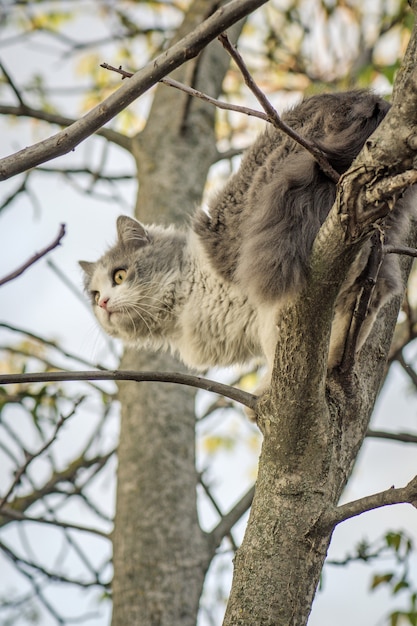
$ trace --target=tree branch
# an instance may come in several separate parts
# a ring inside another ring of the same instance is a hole
[[[53,112],[38,109],[25,105],[24,106],[4,105],[0,105],[0,115],[8,115],[18,117],[27,117],[31,119],[35,119],[66,128],[78,122],[72,118],[69,118]],[[131,138],[111,128],[97,128],[89,134],[96,134],[115,144],[131,152]],[[25,153],[32,148],[29,147],[15,154]],[[57,138],[66,133],[63,131],[53,136]],[[29,165],[20,170],[21,173],[33,165]],[[7,167],[7,162],[13,155],[4,158]],[[43,142],[39,142],[36,146],[42,146]],[[41,162],[50,160],[46,158],[38,162]],[[14,172],[9,176],[12,176],[20,172]],[[1,164],[3,160],[0,160],[0,166]]]
[[[210,96],[189,86],[169,78],[162,78],[159,82],[183,91],[191,96],[204,100],[220,109],[234,111],[249,116],[253,116],[273,125],[284,132],[311,153],[318,163],[324,173],[335,182],[339,181],[340,176],[330,165],[323,151],[316,145],[300,135],[283,121],[276,110],[256,84],[252,77],[236,47],[232,44],[226,34],[224,33],[218,37],[222,44],[236,62],[243,76],[245,82],[254,94],[264,109],[265,113],[250,108],[232,104],[221,101]],[[118,68],[103,62],[100,66],[106,69],[120,74],[123,79],[132,77],[134,73],[124,70],[120,65]]]
[[[14,374],[0,375],[0,385],[45,382],[84,381],[102,381],[106,380],[144,382],[162,382],[180,384],[198,388],[225,396],[254,410],[257,400],[257,396],[236,388],[221,383],[197,376],[171,372],[158,372],[116,371],[73,371]]]
[[[224,515],[220,507],[211,492],[209,487],[204,480],[202,475],[199,476],[199,481],[207,497],[218,514],[221,519],[222,519]],[[230,529],[227,535],[232,547],[233,551],[237,551],[237,545],[234,539]]]
[[[57,436],[59,431],[62,427],[66,420],[67,417],[61,416],[56,425],[54,431],[52,435],[44,444],[39,450],[34,453],[29,454],[25,449],[24,451],[26,459],[24,463],[15,473],[15,477],[9,489],[6,493],[4,497],[0,501],[0,510],[5,504],[25,473],[28,467],[33,460],[38,457],[49,447],[53,444]]]
[[[383,250],[384,254],[397,254],[414,257],[417,257],[417,249],[405,246],[400,246],[386,245],[388,246],[384,246]]]
[[[36,342],[42,345],[57,351],[58,353],[67,358],[75,361],[88,367],[92,367],[100,370],[101,369],[105,370],[106,368],[97,363],[93,363],[82,357],[66,350],[60,346],[54,341],[52,341],[30,331],[4,322],[0,322],[0,327],[9,331],[22,334]],[[7,346],[6,349],[10,349]]]
[[[83,588],[90,588],[95,586],[106,587],[110,588],[110,582],[105,583],[98,580],[84,581],[70,578],[49,570],[39,564],[32,562],[17,555],[7,546],[2,542],[0,542],[0,550],[16,565],[18,565],[30,571],[32,570],[48,579],[58,582],[68,583]]]
[[[366,434],[367,438],[368,437],[383,439],[405,443],[410,443],[417,444],[417,436],[410,433],[392,433],[388,432],[369,429]]]
[[[12,78],[2,62],[0,62],[0,68],[5,78],[15,95],[21,107],[25,107],[26,105],[21,94]]]
[[[67,467],[60,471],[55,471],[41,487],[35,486],[28,473],[26,477],[33,490],[32,492],[23,496],[17,497],[11,502],[9,508],[16,512],[22,513],[36,502],[53,493],[59,493],[57,486],[60,483],[66,482],[74,483],[79,472],[99,464],[101,468],[115,454],[116,450],[112,450],[102,455],[87,459],[82,455],[70,463]],[[55,513],[49,506],[45,505],[48,513],[53,516]],[[0,526],[4,525],[5,523],[0,514]]]
[[[417,375],[413,368],[412,368],[410,364],[405,361],[402,351],[400,353],[396,355],[396,359],[399,364],[400,364],[404,371],[409,377],[415,387],[417,387]]]
[[[253,485],[247,492],[225,516],[221,520],[218,524],[209,534],[209,539],[211,547],[214,553],[224,537],[230,534],[232,528],[235,525],[251,506],[253,499],[255,488]]]
[[[226,34],[222,33],[218,38],[224,47],[231,56],[237,65],[243,77],[246,84],[258,100],[267,115],[267,121],[273,124],[275,127],[284,132],[307,150],[314,157],[322,171],[332,180],[337,184],[340,176],[332,167],[328,161],[324,152],[315,144],[306,139],[289,126],[280,118],[279,114],[256,84],[247,68],[245,63],[237,49],[230,41]]]
[[[62,528],[95,534],[106,539],[110,539],[111,535],[110,534],[95,528],[83,526],[62,521],[42,518],[25,515],[8,507],[3,507],[1,510],[1,515],[9,518],[14,521],[24,521],[49,525]]]
[[[368,511],[395,504],[408,503],[417,508],[417,475],[404,488],[393,488],[359,499],[337,507],[326,516],[321,522],[325,525],[335,526],[344,521]]]
[[[6,276],[0,280],[0,286],[1,286],[14,279],[21,275],[27,269],[59,245],[61,241],[65,234],[65,225],[61,224],[60,230],[57,236],[53,242],[39,252],[34,254],[30,259],[19,268]]]
[[[268,122],[270,121],[268,116],[264,113],[250,108],[221,101],[206,94],[192,87],[170,78],[162,78],[159,82],[182,91],[191,96],[198,98],[224,110],[229,110],[244,114],[248,116],[253,116]],[[132,77],[134,73],[124,70],[120,65],[118,68],[103,62],[100,66],[105,69],[121,74],[123,79]]]
[[[67,128],[47,139],[0,160],[0,180],[5,180],[32,167],[67,153],[113,118],[163,77],[187,61],[197,56],[207,45],[211,41],[226,29],[268,1],[266,0],[231,0],[227,5],[221,7],[207,19],[190,33],[134,74],[128,82],[122,84],[120,88],[80,119]]]

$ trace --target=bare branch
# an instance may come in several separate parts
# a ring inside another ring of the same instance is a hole
[[[16,97],[19,103],[22,107],[26,106],[21,94],[12,78],[6,69],[3,63],[1,61],[0,64],[0,68],[6,80],[10,86]]]
[[[411,365],[406,362],[402,353],[401,351],[400,353],[396,355],[396,359],[410,379],[414,385],[416,388],[417,386],[417,374],[411,366]]]
[[[16,521],[25,521],[35,523],[50,525],[67,529],[90,533],[97,535],[106,539],[110,539],[112,537],[107,533],[95,528],[79,525],[57,520],[36,517],[25,515],[8,507],[3,507],[1,510],[1,516],[4,516]]]
[[[104,370],[106,371],[45,372],[37,373],[15,374],[0,375],[0,385],[20,383],[21,384],[43,382],[86,381],[94,380],[98,381],[111,380],[141,382],[162,382],[178,384],[190,386],[198,388],[225,396],[254,410],[257,400],[257,396],[227,385],[201,377],[186,374],[170,372],[160,372],[112,371]]]
[[[28,580],[32,588],[35,595],[41,604],[54,619],[57,624],[63,625],[70,622],[74,623],[78,622],[83,624],[89,617],[93,617],[93,615],[89,614],[74,618],[63,618],[54,607],[45,595],[38,581],[38,577],[35,573],[31,573],[25,566],[23,559],[18,559],[14,553],[9,550],[3,550],[3,552],[15,565],[20,574]],[[96,584],[102,585],[100,581]],[[98,615],[94,614],[94,618]],[[39,572],[39,566],[37,569]]]
[[[0,115],[8,115],[18,117],[27,117],[31,119],[35,119],[59,126],[68,127],[76,123],[76,120],[61,115],[57,113],[42,110],[27,106],[0,105]],[[111,128],[97,128],[89,134],[96,134],[115,144],[129,151],[131,150],[131,138]],[[33,166],[30,164],[17,172],[12,173],[8,178]],[[58,140],[59,136],[65,135],[65,130],[55,136]],[[23,150],[16,154],[25,153],[31,148],[30,147]],[[6,163],[12,158],[11,156],[4,159]],[[46,158],[39,161],[39,163],[50,160]],[[35,145],[42,146],[42,141]],[[2,160],[0,160],[1,166]]]
[[[86,166],[84,167],[70,167],[66,168],[50,167],[38,167],[35,171],[50,174],[61,174],[66,177],[70,177],[72,175],[85,175],[90,177],[95,180],[110,181],[108,182],[119,181],[130,181],[135,179],[135,175],[132,173],[108,174],[104,174],[97,170],[97,171]]]
[[[268,117],[265,113],[243,106],[231,104],[214,98],[206,94],[180,82],[169,78],[162,78],[159,82],[184,92],[193,97],[196,97],[205,101],[221,109],[235,111],[249,116],[253,116],[263,120],[266,122],[270,121]],[[116,72],[122,75],[122,79],[132,77],[133,73],[125,70],[120,66],[117,68],[106,63],[102,63],[100,66],[107,70]]]
[[[387,254],[397,254],[414,257],[417,257],[417,249],[408,247],[406,246],[395,246],[389,245],[384,247],[384,253]]]
[[[225,516],[221,510],[221,509],[213,495],[209,487],[205,481],[202,475],[199,476],[199,481],[205,493],[208,498],[221,519]],[[237,549],[237,545],[234,539],[230,529],[227,536],[231,544],[234,551],[238,550]]]
[[[25,473],[28,467],[33,460],[38,457],[53,444],[56,439],[57,435],[59,431],[62,427],[66,419],[64,416],[61,416],[56,425],[54,431],[52,435],[40,449],[34,453],[29,454],[25,451],[26,460],[22,466],[16,471],[14,479],[9,489],[6,493],[4,497],[0,501],[0,510],[5,504]]]
[[[383,439],[405,443],[410,443],[417,444],[417,436],[410,433],[404,433],[406,432],[398,433],[392,433],[388,432],[369,429],[366,434],[367,438],[368,437]]]
[[[0,286],[1,286],[14,279],[21,275],[27,269],[59,245],[61,241],[65,234],[65,225],[61,224],[60,230],[57,236],[52,243],[43,249],[38,253],[34,254],[30,259],[19,268],[3,278],[4,279],[0,279]]]
[[[99,364],[90,361],[80,356],[70,352],[64,349],[55,342],[34,333],[26,329],[20,328],[4,322],[0,322],[0,328],[2,328],[13,332],[20,333],[43,345],[55,350],[65,357],[78,362],[89,367],[93,367],[97,369],[106,369]]]
[[[251,75],[243,59],[235,46],[230,41],[226,34],[222,33],[218,38],[224,47],[236,63],[243,77],[246,84],[258,100],[267,115],[267,120],[280,130],[284,132],[311,153],[324,173],[332,180],[337,183],[340,176],[331,166],[326,157],[325,153],[315,144],[301,136],[283,121],[276,110],[256,84]]]
[[[31,172],[27,172],[22,178],[20,183],[18,187],[14,190],[5,198],[0,207],[0,213],[5,209],[22,193],[27,192],[27,185],[29,177]]]
[[[403,488],[393,488],[353,501],[337,507],[327,515],[321,522],[325,525],[335,526],[344,521],[368,511],[395,504],[408,503],[417,508],[417,475]]]
[[[21,557],[16,554],[7,546],[2,542],[0,542],[0,548],[4,554],[6,554],[15,564],[19,564],[42,575],[51,580],[56,581],[63,582],[79,586],[85,588],[96,586],[105,587],[110,587],[110,582],[106,583],[96,580],[89,581],[84,581],[70,578],[48,570],[44,567]]]
[[[392,204],[394,198],[404,192],[404,189],[417,183],[417,170],[411,169],[412,170],[407,170],[380,180],[377,185],[369,189],[365,187],[365,204],[371,206],[375,205],[376,206],[387,203]]]
[[[96,465],[102,468],[107,461],[116,453],[114,449],[107,453],[87,459],[83,455],[71,462],[69,466],[60,471],[55,471],[41,487],[35,486],[29,474],[26,477],[33,490],[31,493],[20,497],[17,497],[9,504],[13,511],[22,513],[28,509],[31,505],[40,500],[53,493],[63,493],[57,489],[57,484],[65,482],[73,484],[76,479],[79,472]],[[47,511],[50,515],[55,515],[55,511],[45,503]],[[0,516],[0,527],[6,523],[4,519]],[[70,536],[66,536],[69,542]],[[72,542],[74,549],[76,545]]]
[[[227,5],[221,7],[190,33],[161,54],[136,73],[128,82],[122,84],[120,88],[80,119],[67,128],[47,139],[0,160],[0,180],[4,180],[30,168],[67,153],[113,118],[163,77],[187,61],[195,57],[216,37],[226,29],[268,1],[266,0],[231,0]]]
[[[304,138],[284,122],[283,122],[278,113],[268,100],[265,95],[258,87],[251,76],[242,58],[235,47],[231,43],[226,34],[221,34],[219,39],[237,63],[246,83],[259,101],[264,109],[265,113],[246,107],[232,104],[221,101],[210,96],[189,86],[169,78],[162,78],[159,82],[175,88],[184,92],[194,97],[204,100],[220,109],[233,111],[247,115],[256,117],[266,122],[271,123],[278,129],[283,131],[310,152],[316,160],[324,173],[335,182],[339,181],[340,176],[330,165],[323,151],[315,144]],[[122,79],[132,77],[133,73],[125,70],[120,66],[117,68],[106,63],[102,63],[101,67],[113,71],[122,75]]]
[[[229,535],[232,528],[241,518],[251,506],[254,494],[255,488],[253,485],[247,492],[225,516],[221,520],[217,526],[209,533],[209,539],[211,543],[212,551],[216,550],[225,536]]]

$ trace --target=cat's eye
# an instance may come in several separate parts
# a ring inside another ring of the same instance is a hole
[[[100,297],[100,293],[98,291],[94,291],[93,293],[92,291],[92,295],[94,300],[96,304],[98,304]]]
[[[125,279],[127,275],[127,270],[122,268],[118,268],[113,274],[113,280],[115,284],[119,285],[124,282]]]

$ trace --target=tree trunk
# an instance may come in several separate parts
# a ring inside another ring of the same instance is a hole
[[[195,443],[194,391],[190,388],[159,384],[137,385],[123,382],[118,389],[122,407],[115,531],[114,540],[113,626],[147,625],[170,626],[195,626],[204,578],[214,552],[198,523],[196,503],[197,478],[194,447]],[[214,127],[215,107],[161,84],[157,89],[146,128],[135,138],[134,145],[139,184],[136,217],[146,223],[182,223],[201,199],[208,171],[217,155]],[[219,43],[213,42],[197,60],[179,68],[172,77],[216,97],[219,93],[230,61]],[[138,370],[181,371],[184,367],[169,355],[127,350],[120,368]],[[176,39],[193,28],[218,3],[205,0],[194,0]],[[242,26],[237,25],[230,33],[236,38]]]
[[[327,376],[326,365],[333,304],[353,253],[377,217],[379,202],[367,204],[365,194],[381,181],[412,167],[414,142],[407,139],[417,126],[412,56],[412,42],[396,96],[399,105],[376,140],[341,181],[339,199],[319,235],[313,249],[311,280],[303,293],[289,305],[279,320],[279,341],[271,389],[260,401],[258,416],[264,440],[254,501],[244,541],[236,556],[233,584],[224,626],[251,625],[302,626],[307,620],[337,516],[334,512],[361,445],[385,370],[386,358],[399,306],[399,299],[387,307],[353,369],[346,374],[337,371]],[[114,605],[113,626],[146,624],[195,626],[199,598],[212,551],[198,524],[196,509],[197,479],[194,462],[193,394],[188,390],[169,389],[167,385],[124,385],[120,387],[122,409],[116,522],[114,544]],[[135,150],[140,186],[136,215],[145,221],[179,222],[200,198],[207,172],[216,152],[213,129],[214,111],[204,103],[189,100],[187,96],[159,86],[146,130],[135,139]],[[179,68],[175,77],[202,88],[211,95],[217,95],[228,63],[214,43],[192,66]],[[127,352],[122,367],[128,369],[179,369],[170,357]],[[187,18],[192,24],[199,11],[207,12],[207,2],[195,0]],[[367,186],[360,177],[361,166],[367,177]],[[374,216],[365,215],[368,207],[374,208]]]
[[[417,130],[416,97],[417,72],[415,62],[417,31],[415,26],[395,93],[394,106],[354,164],[340,181],[338,199],[315,242],[312,255],[310,280],[304,292],[280,314],[274,372],[270,393],[260,400],[258,418],[264,434],[264,439],[253,505],[243,543],[236,556],[233,584],[223,626],[255,625],[260,626],[303,626],[307,621],[334,526],[337,522],[337,503],[349,477],[366,432],[375,401],[384,378],[388,353],[400,306],[400,298],[396,298],[384,309],[359,357],[349,371],[336,370],[327,375],[326,366],[333,303],[352,257],[351,252],[361,241],[373,223],[387,213],[389,203],[366,201],[374,193],[388,189],[387,197],[392,199],[396,183],[400,186],[405,178],[415,182],[414,138]],[[411,267],[410,260],[404,260],[403,267],[405,280]],[[409,243],[415,246],[417,240],[415,228]]]

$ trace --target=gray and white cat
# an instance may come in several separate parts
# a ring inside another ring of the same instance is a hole
[[[155,349],[170,349],[187,364],[198,369],[242,363],[264,356],[271,371],[278,336],[275,322],[283,304],[303,287],[308,278],[309,258],[313,242],[335,199],[335,184],[324,175],[311,155],[286,135],[269,126],[247,152],[238,171],[211,203],[208,214],[198,208],[191,227],[183,230],[152,225],[144,226],[128,216],[120,216],[117,221],[118,242],[96,262],[79,262],[85,273],[85,288],[90,295],[96,317],[105,331],[129,344]],[[390,105],[367,90],[316,96],[307,99],[284,115],[283,119],[303,136],[317,143],[325,152],[333,168],[343,174],[385,115]],[[366,244],[358,254],[342,287],[336,303],[328,366],[334,367],[340,360],[354,305],[361,286],[359,279],[369,257],[370,245]],[[359,337],[359,349],[365,341],[380,307],[402,288],[397,256],[390,254],[383,262],[366,321]],[[398,202],[385,224],[386,242],[398,244],[406,234],[412,209],[411,192]]]

